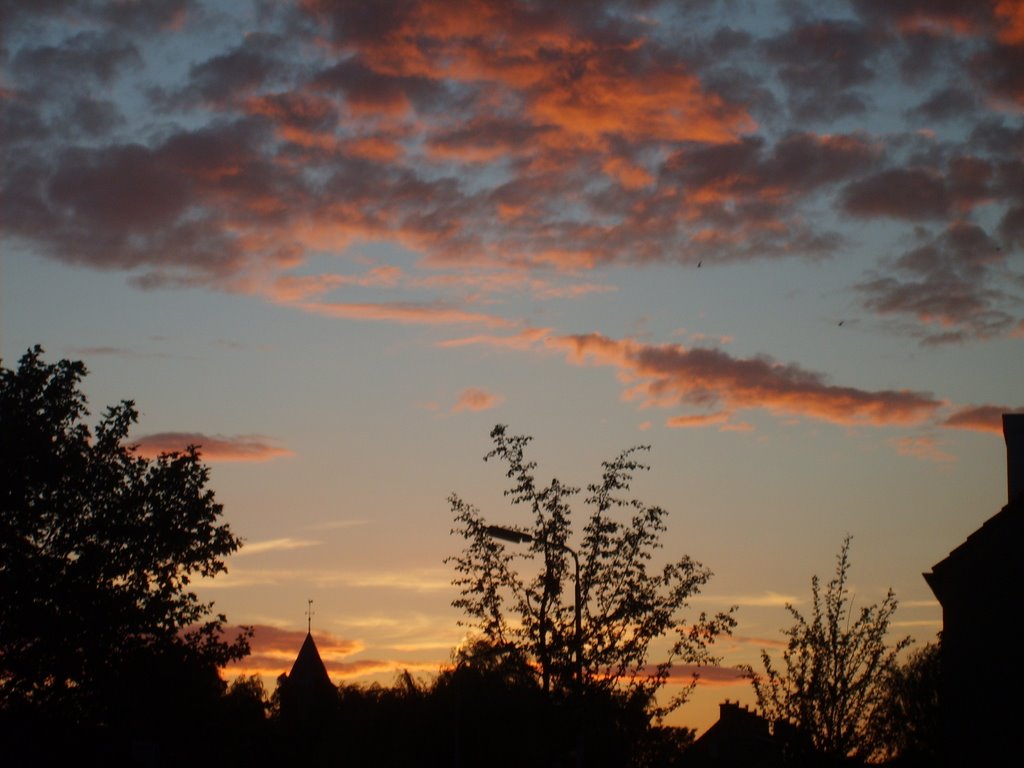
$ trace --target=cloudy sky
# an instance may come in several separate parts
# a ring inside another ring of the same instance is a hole
[[[526,522],[504,503],[502,468],[481,462],[494,423],[533,436],[540,476],[582,485],[599,478],[600,462],[635,444],[649,444],[651,469],[633,487],[641,498],[671,510],[665,556],[689,553],[717,574],[693,610],[739,606],[737,634],[718,648],[729,667],[780,641],[784,601],[807,601],[811,574],[829,574],[844,534],[851,533],[855,604],[877,602],[892,585],[901,601],[897,630],[927,642],[939,628],[940,612],[920,576],[1005,502],[1005,461],[998,414],[1024,406],[1024,5],[1018,0],[937,0],[586,2],[253,2],[48,0],[0,3],[2,357],[10,367],[30,344],[87,363],[92,410],[128,397],[143,411],[134,438],[147,454],[201,443],[225,517],[247,543],[224,576],[200,588],[234,622],[259,626],[250,668],[272,676],[288,668],[305,632],[307,599],[315,599],[313,624],[335,681],[392,680],[396,668],[431,674],[461,639],[445,557],[458,550],[446,498],[454,490],[499,524]],[[753,701],[748,687],[722,672],[675,719],[704,728],[722,698]]]

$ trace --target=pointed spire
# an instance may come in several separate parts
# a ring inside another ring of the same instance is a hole
[[[308,633],[293,664],[292,668],[288,676],[289,681],[298,686],[313,688],[321,686],[325,683],[331,685],[329,677],[312,635]]]
[[[337,702],[337,690],[330,679],[311,632],[308,632],[290,671],[283,681],[281,704],[282,715],[290,720],[305,721],[331,711]]]

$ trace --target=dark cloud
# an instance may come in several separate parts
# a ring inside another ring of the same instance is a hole
[[[9,146],[13,146],[22,142],[38,142],[48,137],[49,129],[37,106],[17,97],[12,95],[9,99],[0,99],[0,134],[3,138],[3,142]]]
[[[330,36],[337,44],[370,42],[382,39],[401,30],[407,22],[411,12],[417,9],[418,3],[407,0],[382,0],[371,5],[359,2],[345,2],[339,3],[328,0],[310,0],[303,4],[303,10],[330,25]]]
[[[739,195],[749,194],[760,197],[798,196],[827,185],[845,180],[871,166],[877,157],[877,151],[863,136],[853,135],[820,136],[809,133],[794,133],[783,137],[772,147],[767,147],[763,139],[756,137],[745,138],[737,143],[697,147],[681,152],[665,165],[668,170],[679,175],[684,184],[693,192],[714,188],[720,192],[734,192]]]
[[[673,14],[651,15],[648,5],[480,2],[472,13],[427,0],[376,4],[309,2],[287,7],[259,3],[242,28],[226,10],[170,0],[150,5],[77,3],[51,11],[45,36],[20,35],[10,52],[16,88],[4,93],[4,230],[57,259],[95,267],[125,269],[138,286],[205,285],[274,297],[276,280],[311,254],[377,238],[399,243],[423,256],[420,265],[461,270],[487,264],[532,271],[580,272],[608,263],[730,261],[831,255],[850,240],[851,222],[831,218],[830,205],[855,216],[920,221],[989,217],[1007,246],[1019,244],[1023,175],[1013,154],[1022,142],[1015,122],[1007,116],[980,121],[967,141],[888,129],[812,131],[806,125],[874,106],[866,96],[894,72],[907,46],[947,45],[962,53],[928,76],[929,96],[904,116],[910,121],[951,119],[971,105],[968,75],[951,80],[951,71],[980,51],[1011,45],[991,30],[992,9],[961,17],[945,4],[924,24],[921,4],[857,4],[858,17],[822,18],[835,10],[806,3],[767,38],[734,7],[672,4]],[[212,24],[194,58],[130,84],[150,87],[159,111],[141,116],[118,76],[172,43],[176,32],[147,47],[151,35],[178,28],[184,33]],[[66,67],[78,67],[78,93],[35,87]],[[975,111],[988,109],[979,92]]]
[[[896,168],[883,171],[850,184],[843,191],[842,206],[845,211],[858,217],[879,217],[883,216],[913,220],[922,220],[945,217],[950,213],[951,201],[944,180],[939,174],[929,169],[915,168]]]
[[[891,168],[866,176],[847,185],[840,196],[840,205],[846,213],[862,218],[885,217],[915,221],[923,221],[964,215],[978,205],[998,198],[1017,195],[1021,192],[1014,188],[1014,173],[1004,171],[985,157],[963,154],[951,154],[947,148],[933,146],[911,159],[909,166]]]
[[[466,124],[435,134],[429,138],[428,144],[433,151],[449,156],[461,157],[471,161],[475,158],[489,160],[516,154],[525,147],[538,140],[539,136],[552,129],[532,125],[510,119],[502,119],[483,117]]]
[[[703,71],[702,80],[711,92],[718,94],[729,103],[743,105],[761,122],[773,125],[786,124],[783,120],[784,110],[773,92],[762,77],[740,66],[718,66]]]
[[[178,97],[184,99],[197,98],[212,105],[222,106],[246,96],[265,84],[286,79],[288,66],[278,53],[284,42],[276,33],[248,33],[241,44],[227,53],[215,56],[190,68],[190,85]]]
[[[302,190],[293,173],[266,162],[261,155],[259,123],[239,121],[176,134],[160,145],[120,144],[97,148],[74,147],[46,160],[30,153],[8,159],[8,171],[2,180],[5,201],[4,224],[9,233],[35,241],[60,260],[103,268],[148,269],[133,279],[142,287],[179,284],[220,284],[239,275],[248,263],[292,261],[295,256],[288,243],[244,244],[228,222],[258,228],[284,216],[289,201],[302,202]]]
[[[175,222],[190,202],[190,188],[181,174],[150,149],[139,145],[120,145],[93,151],[82,149],[68,151],[59,160],[58,169],[48,184],[48,197],[69,219],[84,227],[131,232],[147,232]]]
[[[1024,204],[1012,208],[1007,211],[1001,220],[999,226],[999,232],[1001,237],[1008,247],[1016,247],[1024,250]]]
[[[81,87],[83,82],[91,80],[103,84],[109,84],[124,69],[142,67],[142,59],[137,47],[119,36],[94,32],[81,32],[55,45],[22,46],[14,56],[11,65],[12,73],[30,83],[38,91],[71,90]]]
[[[916,88],[926,83],[939,72],[956,72],[964,65],[962,49],[954,39],[937,35],[931,30],[920,31],[903,30],[894,45],[894,53],[899,59],[899,70],[903,80]]]
[[[1013,329],[1016,321],[1007,308],[1015,303],[1012,295],[998,286],[1007,263],[1000,247],[978,226],[959,222],[949,227],[941,236],[908,251],[892,263],[887,273],[875,274],[856,286],[866,309],[911,322],[910,332],[921,337],[925,344],[953,343],[1005,334]]]
[[[64,119],[61,127],[66,135],[76,138],[84,137],[93,139],[105,137],[111,133],[115,128],[124,123],[124,118],[116,103],[110,100],[83,97],[74,101]]]
[[[903,32],[915,33],[924,31],[935,35],[953,33],[970,33],[987,23],[991,16],[991,2],[984,0],[966,3],[961,0],[853,0],[852,5],[868,20],[889,24]]]
[[[869,107],[865,91],[854,90],[872,82],[877,75],[870,61],[875,47],[868,30],[857,23],[845,21],[822,20],[798,25],[763,43],[767,59],[777,66],[777,75],[788,91],[789,109],[798,122],[829,120],[862,113]]]
[[[163,30],[174,30],[183,26],[188,17],[198,10],[198,4],[193,0],[147,0],[143,2],[111,2],[107,0],[33,0],[29,3],[22,0],[0,0],[0,30],[18,34],[27,26],[31,32],[33,25],[56,16],[71,19],[80,24],[97,23],[127,32],[150,34]]]
[[[198,6],[196,0],[146,0],[146,2],[98,2],[97,14],[106,22],[124,29],[146,34],[150,34],[162,30],[177,30],[185,25],[190,15],[197,12]]]
[[[1019,104],[1024,103],[1024,38],[1020,30],[1020,8],[1016,3],[985,0],[967,3],[957,0],[855,0],[854,4],[865,17],[876,23],[887,24],[906,39],[912,41],[912,55],[904,64],[904,70],[912,74],[919,74],[932,69],[937,63],[948,66],[952,40],[976,40],[972,47],[981,48],[970,58],[969,69],[975,80],[995,96]]]
[[[980,150],[996,155],[1014,156],[1019,157],[1024,156],[1024,125],[1009,127],[1002,118],[988,118],[978,123],[972,131],[968,140],[969,146],[976,147]]]
[[[338,114],[335,104],[330,100],[313,93],[306,93],[299,91],[273,93],[254,97],[246,103],[246,109],[249,113],[264,116],[276,124],[313,131],[325,131],[333,129],[338,121]]]
[[[317,74],[312,81],[313,86],[329,91],[342,93],[351,107],[357,110],[403,111],[414,106],[419,110],[428,111],[442,107],[440,101],[445,94],[444,86],[432,78],[415,75],[400,75],[377,71],[357,56],[352,56]]]
[[[978,54],[972,62],[972,71],[976,79],[985,85],[995,95],[1014,103],[1018,110],[1024,103],[1024,40],[1014,45],[996,45],[987,51]]]
[[[915,106],[908,113],[911,118],[932,121],[942,121],[968,117],[976,112],[978,105],[978,98],[976,92],[955,86],[941,89],[931,94],[929,98]]]

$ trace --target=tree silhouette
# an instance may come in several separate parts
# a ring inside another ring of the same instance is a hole
[[[659,708],[653,696],[665,684],[673,663],[715,663],[708,648],[719,634],[729,632],[735,623],[730,612],[685,621],[683,614],[688,602],[708,581],[712,573],[687,555],[656,569],[651,559],[661,544],[667,511],[625,496],[635,471],[649,469],[634,457],[641,448],[628,449],[604,466],[601,481],[589,486],[585,504],[590,508],[575,551],[569,549],[573,531],[572,501],[580,491],[555,479],[542,488],[534,477],[535,463],[524,458],[529,436],[509,436],[501,424],[490,433],[495,447],[484,458],[504,461],[512,486],[504,492],[513,505],[527,506],[531,521],[514,534],[530,546],[509,547],[494,538],[494,530],[474,507],[453,494],[449,499],[456,523],[453,532],[466,540],[462,554],[447,559],[455,565],[460,596],[452,604],[465,612],[467,621],[492,648],[511,649],[537,666],[543,692],[580,690],[610,692],[649,715],[661,715],[685,701],[689,688]],[[666,655],[657,663],[651,663],[652,642],[668,637]],[[580,635],[575,625],[574,592],[578,586]],[[578,585],[569,558],[576,554],[580,560]]]
[[[794,726],[799,736],[807,740],[814,752],[827,759],[868,758],[878,751],[877,731],[872,727],[885,694],[885,682],[896,667],[898,653],[910,644],[911,638],[904,638],[889,647],[886,637],[891,619],[898,605],[891,589],[881,604],[862,607],[855,616],[848,585],[850,536],[846,536],[838,556],[835,574],[822,596],[817,575],[812,578],[812,604],[810,617],[805,618],[791,603],[785,606],[796,622],[784,632],[789,641],[782,657],[785,670],[778,670],[768,652],[762,651],[763,675],[747,664],[743,668],[753,687],[760,707],[769,720]],[[799,737],[790,744],[799,748]]]
[[[93,432],[82,421],[89,411],[79,384],[87,372],[82,362],[45,363],[38,345],[21,357],[17,371],[0,367],[0,446],[2,454],[0,513],[0,709],[9,712],[34,712],[76,723],[110,724],[127,713],[149,671],[158,670],[162,679],[180,685],[186,677],[200,687],[221,686],[215,669],[248,653],[248,633],[228,641],[223,636],[224,615],[212,615],[212,604],[202,603],[188,588],[192,575],[212,576],[225,570],[223,559],[241,544],[226,524],[217,523],[223,509],[206,486],[209,474],[194,446],[150,460],[139,456],[125,440],[138,412],[129,400],[107,409]]]
[[[941,663],[940,642],[928,644],[911,652],[906,661],[892,669],[885,681],[882,699],[873,719],[875,733],[880,755],[889,760],[895,760],[902,766],[929,766],[939,764],[941,756],[942,726],[940,703]]]

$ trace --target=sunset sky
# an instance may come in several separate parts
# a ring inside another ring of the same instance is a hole
[[[117,400],[134,399],[143,414],[133,436],[147,455],[200,443],[228,523],[247,542],[223,575],[197,589],[235,624],[257,625],[253,657],[230,673],[287,671],[305,633],[307,598],[321,652],[335,682],[391,681],[401,668],[428,679],[463,638],[445,557],[459,551],[446,498],[453,490],[498,524],[525,524],[528,512],[506,505],[503,467],[482,461],[494,423],[531,436],[540,476],[583,486],[600,478],[600,462],[635,444],[649,445],[651,470],[636,481],[636,496],[671,511],[663,556],[691,555],[716,573],[690,613],[739,605],[736,635],[717,646],[729,669],[781,641],[787,600],[806,609],[812,573],[828,578],[845,533],[852,534],[854,607],[880,601],[891,585],[900,601],[895,631],[927,643],[940,628],[941,612],[921,576],[1007,501],[1000,413],[1024,408],[1024,1],[937,0],[586,2],[52,1],[0,3],[2,362],[10,368],[31,344],[87,364],[92,419]],[[715,673],[671,722],[705,729],[723,698],[753,703],[750,686],[728,670]]]

